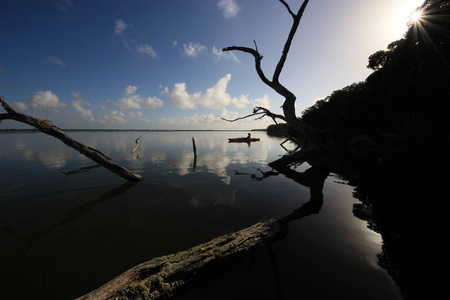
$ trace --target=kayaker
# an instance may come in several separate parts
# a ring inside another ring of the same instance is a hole
[[[249,132],[247,138],[248,139],[252,138],[251,137],[251,134]]]

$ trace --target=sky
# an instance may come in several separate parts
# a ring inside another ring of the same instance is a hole
[[[221,118],[232,119],[251,114],[254,106],[263,106],[279,114],[284,99],[261,81],[255,71],[253,55],[241,52],[223,52],[221,48],[233,46],[257,47],[263,57],[262,68],[268,78],[272,76],[292,24],[292,19],[283,5],[277,0],[40,0],[1,0],[0,5],[0,95],[18,110],[36,117],[48,119],[56,126],[66,129],[190,129],[243,130],[265,128],[273,122],[270,118],[256,120],[249,118],[234,122],[226,122]],[[320,99],[355,82],[363,81],[372,71],[366,68],[370,55],[403,36],[410,13],[424,1],[420,0],[310,0],[297,31],[279,81],[297,96],[296,109],[297,115]],[[6,119],[0,125],[0,129],[24,128],[28,126]],[[303,1],[286,0],[292,11],[297,12]]]

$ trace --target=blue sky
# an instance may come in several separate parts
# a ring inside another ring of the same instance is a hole
[[[271,78],[290,28],[292,19],[283,5],[275,0],[82,0],[2,0],[0,4],[0,44],[0,95],[16,108],[33,116],[47,118],[60,128],[169,129],[240,129],[263,128],[272,123],[269,119],[256,121],[250,119],[229,123],[220,119],[241,117],[250,113],[255,105],[268,107],[279,114],[283,99],[260,81],[255,71],[253,57],[246,53],[221,51],[222,47],[235,46],[254,47],[254,39],[263,58],[262,65],[267,77]],[[296,105],[298,114],[316,101],[350,84],[364,80],[371,72],[366,68],[368,57],[373,53],[386,47],[388,43],[403,37],[410,12],[421,4],[422,0],[310,0],[289,53],[280,81],[298,97]],[[3,121],[0,128],[27,128],[14,121]],[[288,4],[295,13],[303,2],[289,0]]]

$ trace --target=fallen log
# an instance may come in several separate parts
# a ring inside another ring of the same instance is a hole
[[[265,239],[276,222],[274,219],[265,222],[259,223],[234,233],[222,236],[188,250],[167,256],[159,257],[143,263],[125,272],[96,290],[86,295],[80,297],[75,300],[134,299],[165,299],[172,296],[182,287],[207,274],[207,272],[222,265],[230,260],[248,252]]]
[[[0,122],[9,119],[24,123],[38,129],[42,132],[57,138],[67,145],[114,173],[127,180],[135,182],[142,181],[143,177],[113,162],[110,158],[100,151],[82,144],[64,133],[61,129],[54,125],[48,120],[40,119],[21,113],[17,111],[9,105],[3,97],[0,97],[0,102],[7,113],[0,114]]]

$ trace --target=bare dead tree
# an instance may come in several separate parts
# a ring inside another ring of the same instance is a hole
[[[275,69],[272,80],[267,78],[261,67],[261,61],[263,57],[259,52],[255,40],[255,49],[246,47],[234,46],[223,48],[223,51],[239,51],[251,54],[254,58],[256,71],[261,80],[279,94],[285,98],[285,100],[282,106],[284,115],[275,114],[263,107],[255,107],[253,114],[240,118],[232,120],[226,120],[234,122],[239,119],[255,116],[261,117],[269,116],[276,122],[277,119],[284,121],[303,137],[307,140],[307,149],[303,148],[298,152],[310,153],[320,151],[324,148],[323,132],[317,129],[297,118],[295,111],[295,106],[296,96],[278,81],[282,71],[295,34],[297,30],[304,12],[309,0],[305,0],[296,14],[291,10],[289,5],[283,0],[279,0],[286,8],[289,14],[293,18],[293,23],[283,49],[282,55]],[[295,154],[290,159],[286,158],[279,164],[288,164],[295,161]],[[294,136],[290,138],[296,140]],[[271,163],[276,165],[276,162]]]
[[[19,112],[12,108],[6,100],[2,97],[0,97],[0,102],[6,112],[7,113],[0,114],[0,121],[11,119],[29,125],[38,129],[44,133],[52,136],[60,140],[68,146],[72,148],[116,174],[127,180],[135,182],[142,181],[143,177],[113,162],[110,158],[100,151],[85,145],[77,141],[66,134],[61,129],[54,125],[48,120],[39,119]]]

